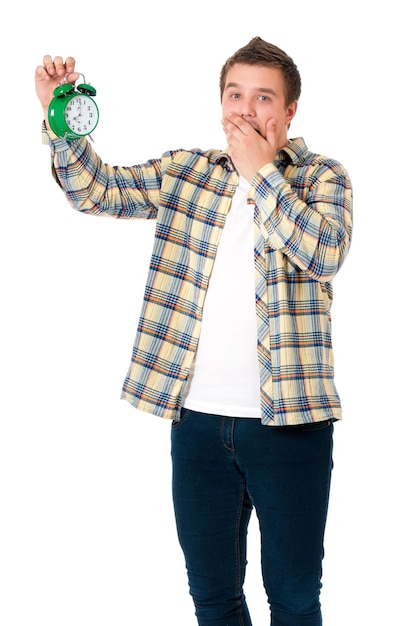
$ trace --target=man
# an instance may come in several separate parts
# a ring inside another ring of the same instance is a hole
[[[322,623],[320,597],[323,544],[331,475],[333,422],[341,418],[341,405],[334,383],[330,314],[333,279],[348,253],[352,230],[352,192],[348,173],[338,161],[309,152],[302,138],[288,140],[288,129],[296,111],[301,88],[300,74],[292,59],[277,47],[256,37],[226,61],[220,80],[226,150],[171,151],[138,167],[116,168],[103,164],[87,140],[64,141],[45,128],[52,151],[54,175],[73,207],[86,213],[124,218],[153,218],[157,220],[153,253],[131,364],[123,388],[122,397],[141,410],[172,419],[173,498],[179,539],[184,552],[190,587],[199,626],[248,626],[251,622],[243,591],[247,529],[253,507],[260,524],[263,579],[271,611],[271,623],[276,626],[318,626]],[[54,87],[66,80],[77,80],[74,58],[46,57],[36,71],[36,91],[46,114]]]

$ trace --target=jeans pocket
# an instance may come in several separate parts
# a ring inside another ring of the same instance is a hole
[[[181,408],[180,415],[179,419],[173,420],[171,426],[172,430],[176,430],[182,426],[182,425],[186,420],[189,414],[189,410],[185,408]]]

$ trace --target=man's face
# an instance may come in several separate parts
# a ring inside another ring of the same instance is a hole
[[[232,112],[238,114],[251,124],[253,128],[265,138],[265,130],[267,121],[271,119],[275,121],[279,149],[287,143],[287,126],[296,114],[297,102],[292,103],[287,107],[285,101],[284,81],[281,71],[276,68],[254,65],[236,64],[230,68],[226,76],[224,92],[222,98],[222,106],[223,118]]]

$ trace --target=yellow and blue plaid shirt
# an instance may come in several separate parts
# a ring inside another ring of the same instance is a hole
[[[188,375],[197,348],[203,316],[204,301],[220,237],[239,178],[229,156],[222,151],[180,150],[167,152],[157,159],[133,167],[111,167],[103,162],[86,139],[67,142],[49,133],[53,173],[73,207],[85,213],[125,219],[139,218],[156,219],[154,247],[130,367],[123,386],[122,397],[138,409],[166,418],[178,419]],[[350,245],[352,230],[352,190],[348,174],[340,162],[309,152],[302,138],[296,138],[279,151],[274,162],[263,167],[252,180],[247,202],[254,205],[253,238],[253,259],[255,278],[262,423],[266,425],[290,425],[341,417],[341,403],[335,386],[331,334],[332,279],[342,265]]]

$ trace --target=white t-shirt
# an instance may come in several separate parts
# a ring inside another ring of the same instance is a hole
[[[184,407],[197,411],[234,417],[260,417],[260,383],[257,356],[257,334],[255,300],[253,218],[254,205],[247,205],[248,182],[240,177],[240,183],[236,190],[221,237],[205,300],[201,333],[184,399]]]

